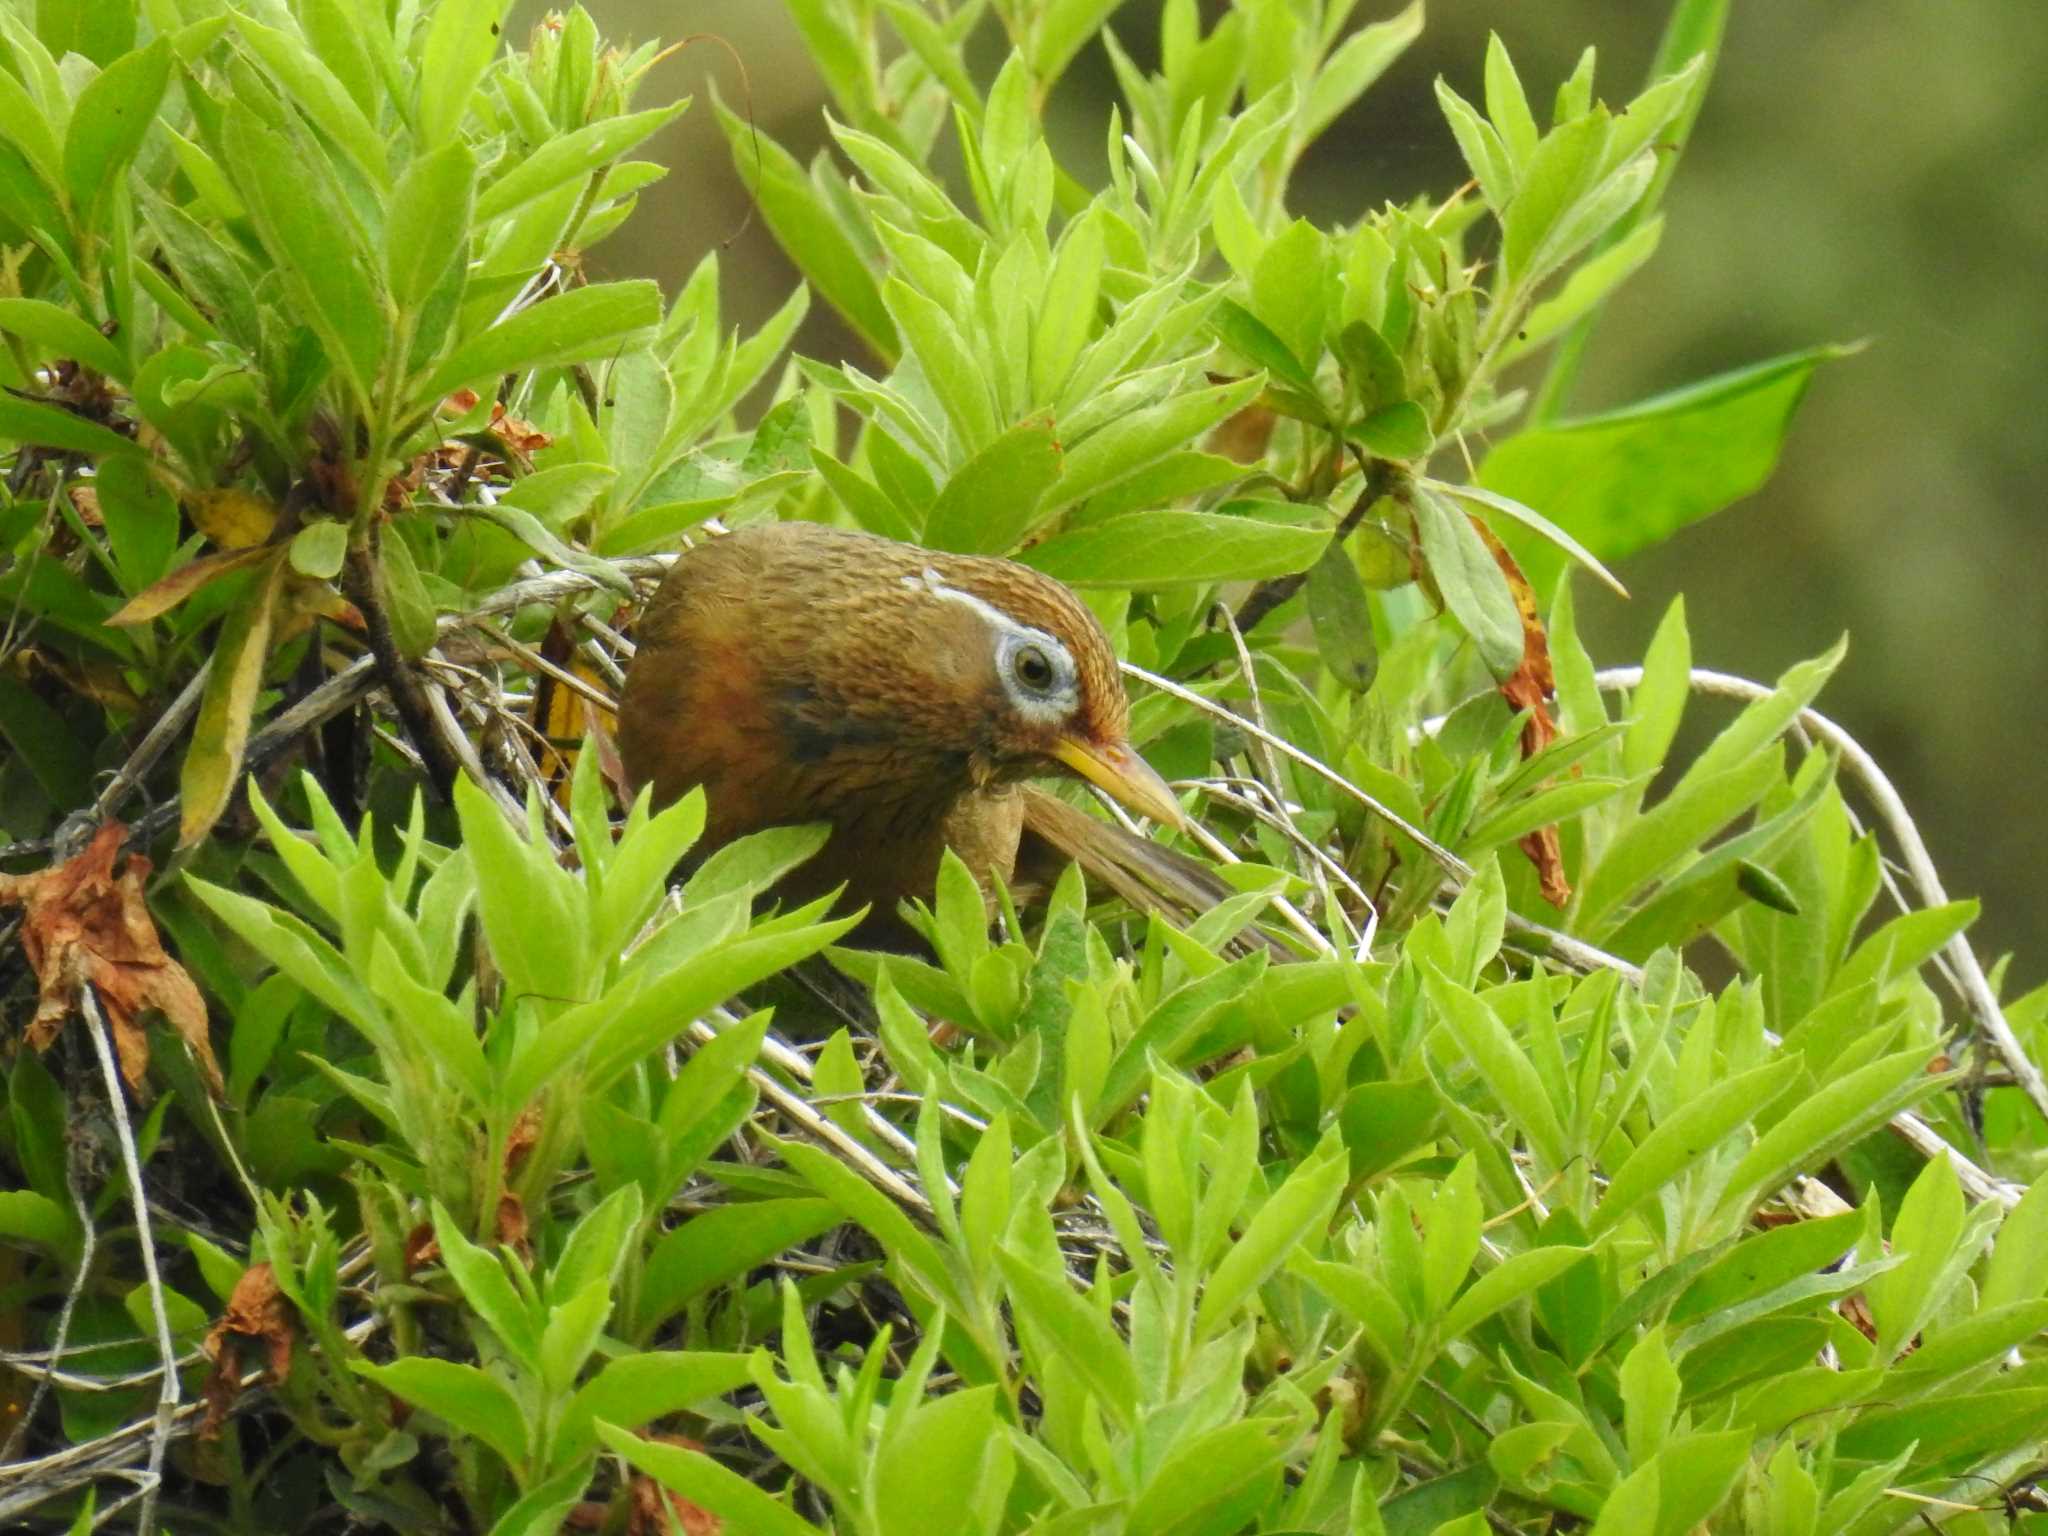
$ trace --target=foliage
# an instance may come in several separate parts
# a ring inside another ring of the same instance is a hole
[[[789,0],[833,105],[833,149],[804,166],[740,111],[718,107],[735,167],[806,282],[755,336],[727,332],[714,256],[666,299],[650,282],[587,282],[584,261],[662,169],[628,157],[684,106],[633,107],[661,53],[608,48],[578,8],[501,54],[502,0],[0,0],[1,563],[0,857],[56,864],[142,793],[138,843],[178,833],[150,907],[213,1005],[222,1089],[162,1030],[135,1145],[149,1201],[91,1144],[110,1102],[79,1045],[17,1055],[7,1081],[0,1260],[11,1338],[65,1357],[62,1377],[16,1355],[8,1405],[40,1454],[146,1420],[167,1335],[196,1447],[173,1448],[167,1526],[255,1532],[322,1508],[399,1531],[661,1530],[669,1516],[741,1531],[1171,1533],[1526,1530],[1875,1532],[1966,1503],[1965,1529],[2015,1529],[2048,1414],[2048,1138],[2017,1058],[1927,979],[1963,959],[1972,903],[1902,902],[1853,798],[1868,773],[1804,735],[1841,650],[1796,665],[1675,757],[1695,685],[1682,606],[1622,688],[1578,641],[1572,581],[1719,509],[1767,476],[1825,347],[1762,363],[1599,418],[1558,420],[1586,325],[1659,242],[1656,202],[1707,87],[1722,6],[1680,3],[1652,81],[1615,110],[1596,101],[1591,49],[1540,114],[1498,39],[1471,95],[1437,84],[1469,187],[1327,228],[1287,215],[1291,171],[1416,37],[1421,7],[1355,26],[1350,0],[1168,1],[1141,48],[1109,0]],[[616,804],[598,725],[645,560],[708,522],[832,519],[948,550],[1015,555],[1082,590],[1135,670],[1134,739],[1186,784],[1237,894],[1185,926],[1090,900],[1078,874],[994,929],[967,868],[950,860],[919,923],[926,957],[834,948],[850,920],[764,896],[819,840],[779,828],[669,875],[704,829],[703,801]],[[1056,160],[1042,118],[1064,71],[1099,40],[1122,88],[1099,189]],[[61,1459],[0,1488],[0,1510],[84,1529],[100,1462]],[[784,356],[813,291],[846,327],[845,356]],[[2003,1010],[2039,1060],[2048,989]],[[1564,340],[1529,422],[1515,372]],[[986,82],[961,62],[992,31],[1008,43]],[[35,979],[9,961],[0,981],[28,1013]]]

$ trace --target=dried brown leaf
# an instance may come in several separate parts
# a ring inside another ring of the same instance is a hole
[[[199,1433],[202,1439],[214,1439],[241,1389],[245,1358],[254,1346],[261,1349],[264,1379],[272,1384],[286,1381],[291,1369],[293,1344],[291,1314],[268,1261],[247,1268],[236,1284],[223,1313],[209,1331],[202,1348],[214,1365],[202,1390],[207,1410]]]
[[[1500,684],[1500,691],[1512,708],[1530,711],[1520,742],[1523,758],[1534,757],[1552,743],[1560,733],[1548,706],[1555,690],[1554,671],[1535,593],[1512,555],[1480,517],[1470,518],[1505,576],[1520,617],[1524,643],[1523,655],[1517,670]],[[1561,846],[1555,825],[1535,829],[1520,839],[1520,847],[1536,868],[1542,897],[1561,910],[1570,902],[1571,887],[1564,871]]]
[[[24,876],[0,875],[0,906],[19,905],[25,908],[20,942],[39,983],[39,1004],[24,1036],[36,1051],[46,1050],[77,1005],[79,987],[92,986],[112,1032],[125,1080],[140,1095],[150,1059],[144,1015],[158,1011],[190,1047],[209,1090],[218,1097],[223,1081],[208,1038],[206,1006],[188,972],[164,950],[142,894],[151,861],[139,855],[130,856],[118,874],[114,868],[127,829],[117,821],[103,824],[85,850],[68,862]]]
[[[210,582],[261,561],[271,552],[262,547],[221,552],[200,557],[171,572],[135,595],[105,622],[111,625],[126,626],[148,622],[175,607]]]

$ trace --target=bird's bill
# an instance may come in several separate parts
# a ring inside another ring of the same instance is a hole
[[[1057,760],[1131,810],[1175,830],[1185,827],[1185,818],[1168,783],[1124,741],[1101,745],[1068,735],[1060,740],[1051,753]]]

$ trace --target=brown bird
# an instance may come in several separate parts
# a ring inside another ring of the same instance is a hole
[[[699,784],[707,791],[708,821],[700,855],[766,826],[824,821],[833,829],[822,852],[783,881],[781,894],[804,901],[844,884],[844,906],[869,905],[860,940],[897,946],[910,938],[896,911],[902,898],[932,898],[943,850],[950,846],[982,880],[1017,876],[1040,877],[1048,854],[1079,860],[1089,875],[1139,904],[1206,907],[1228,888],[1197,864],[1020,782],[1065,773],[1094,783],[1134,811],[1172,827],[1182,823],[1171,789],[1128,744],[1128,704],[1110,644],[1095,616],[1061,583],[1012,561],[938,553],[855,531],[797,522],[758,524],[706,540],[681,555],[637,623],[637,647],[619,707],[619,742],[627,777],[663,805]]]

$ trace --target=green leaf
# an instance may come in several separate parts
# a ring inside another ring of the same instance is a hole
[[[1563,1165],[1566,1143],[1563,1127],[1533,1063],[1485,1000],[1431,966],[1424,983],[1438,1016],[1510,1119],[1519,1125],[1533,1148],[1552,1168]]]
[[[1040,501],[1060,475],[1061,451],[1051,423],[1036,419],[1013,427],[978,452],[950,476],[932,507],[923,532],[923,543],[934,549],[973,554],[1004,554],[1011,550],[1035,524]]]
[[[454,796],[466,848],[478,869],[477,900],[483,935],[502,974],[506,1000],[529,999],[535,1002],[581,996],[592,967],[587,893],[581,883],[556,865],[545,843],[537,847],[520,836],[485,792],[466,775],[457,780]]]
[[[471,225],[476,167],[474,156],[466,143],[458,139],[410,162],[395,191],[386,231],[385,269],[393,301],[401,311],[416,311],[440,285],[450,266],[464,259]]]
[[[1265,244],[1250,279],[1254,310],[1292,359],[1297,359],[1296,376],[1310,368],[1321,358],[1328,317],[1330,250],[1328,236],[1304,219],[1296,219]]]
[[[1067,449],[1064,473],[1049,508],[1075,503],[1183,447],[1250,403],[1257,396],[1263,380],[1255,377],[1177,394],[1162,402],[1130,413],[1093,432]]]
[[[571,179],[595,172],[679,117],[690,105],[685,98],[667,106],[591,123],[546,142],[480,191],[476,203],[476,219],[490,222]]]
[[[2003,1218],[1984,1277],[1979,1305],[1985,1310],[2034,1299],[2048,1291],[2048,1176],[2037,1176],[2023,1197]]]
[[[1019,560],[1075,586],[1159,587],[1227,580],[1253,580],[1293,574],[1309,568],[1330,544],[1328,531],[1215,513],[1157,511],[1126,514],[1055,536],[1020,553]]]
[[[523,310],[462,343],[433,373],[419,393],[436,399],[462,387],[485,383],[507,373],[607,356],[622,351],[654,329],[661,320],[659,288],[651,281],[635,280],[593,285],[570,290]]]
[[[1377,329],[1359,319],[1342,327],[1335,340],[1335,350],[1346,374],[1352,392],[1366,409],[1370,410],[1406,399],[1408,392],[1405,364]]]
[[[786,1198],[714,1206],[665,1233],[652,1249],[641,1282],[636,1332],[643,1336],[682,1309],[691,1300],[733,1280],[839,1223],[839,1208],[824,1199]]]
[[[93,775],[93,762],[88,747],[56,708],[15,678],[0,675],[0,735],[52,802],[64,805]]]
[[[421,142],[432,149],[452,140],[460,130],[477,87],[496,52],[509,0],[442,0],[433,10],[420,56],[417,76],[419,93],[416,119]]]
[[[1625,1410],[1626,1435],[1630,1461],[1639,1466],[1650,1460],[1665,1442],[1680,1398],[1681,1380],[1671,1360],[1662,1324],[1640,1335],[1618,1372]]]
[[[987,367],[960,328],[955,318],[937,301],[892,275],[882,285],[881,296],[905,344],[914,354],[954,430],[955,438],[962,450],[971,453],[986,447],[997,433],[995,407],[990,392]]]
[[[540,1355],[540,1334],[533,1308],[516,1289],[500,1256],[469,1240],[438,1201],[432,1203],[432,1226],[444,1265],[467,1304],[496,1337],[507,1353],[528,1369],[537,1369]]]
[[[1891,1251],[1905,1261],[1888,1273],[1874,1277],[1864,1291],[1878,1328],[1879,1361],[1891,1359],[1946,1302],[1946,1287],[1940,1283],[1965,1231],[1965,1202],[1953,1164],[1945,1157],[1932,1157],[1908,1189],[1892,1227]]]
[[[255,21],[244,15],[229,13],[239,35],[298,110],[338,146],[373,183],[381,187],[387,180],[386,142],[340,80],[298,37]]]
[[[144,49],[122,55],[87,84],[74,103],[64,149],[65,179],[79,226],[89,230],[98,224],[101,204],[134,158],[154,117],[168,81],[172,61],[169,40],[161,37]]]
[[[996,1387],[988,1384],[924,1399],[899,1418],[892,1403],[891,1427],[876,1455],[872,1471],[872,1498],[881,1515],[881,1536],[921,1536],[941,1530],[991,1530],[993,1526],[974,1517],[978,1511],[1001,1510],[1015,1466],[1011,1440],[1000,1431],[996,1415]]]
[[[592,1463],[585,1461],[568,1467],[556,1476],[527,1490],[490,1528],[489,1536],[557,1536],[588,1488],[593,1470]]]
[[[1690,777],[1631,823],[1610,844],[1583,885],[1579,900],[1579,926],[1587,932],[1602,931],[1602,923],[1630,897],[1692,858],[1709,837],[1757,804],[1771,789],[1783,782],[1782,753],[1776,747],[1741,764],[1696,780]]]
[[[608,1287],[615,1279],[627,1253],[630,1240],[642,1217],[642,1204],[637,1185],[627,1184],[615,1189],[580,1219],[564,1241],[562,1251],[548,1274],[548,1295],[557,1302],[577,1297],[586,1287],[601,1281]]]
[[[1076,53],[1103,28],[1110,16],[1125,0],[1048,0],[1037,15],[1028,61],[1042,91],[1048,89],[1063,72]]]
[[[1351,1156],[1353,1179],[1363,1179],[1394,1165],[1436,1133],[1441,1121],[1441,1108],[1434,1088],[1426,1080],[1401,1082],[1365,1082],[1352,1087],[1339,1109],[1339,1126]]]
[[[1631,776],[1661,770],[1690,697],[1691,648],[1682,593],[1674,598],[1645,651],[1642,681],[1634,691],[1629,712],[1632,717],[1623,745],[1623,770]]]
[[[1287,382],[1311,397],[1315,392],[1315,381],[1311,373],[1285,341],[1249,310],[1233,300],[1225,299],[1216,307],[1214,321],[1217,333],[1228,346],[1253,366]]]
[[[1468,500],[1503,516],[1536,534],[1580,563],[1619,596],[1627,599],[1628,593],[1623,586],[1594,555],[1570,535],[1533,509],[1508,497],[1474,486],[1454,484],[1431,479],[1427,484],[1446,496]]]
[[[649,982],[624,1006],[610,999],[580,1006],[556,1020],[553,1039],[546,1033],[523,1046],[506,1074],[506,1099],[521,1102],[544,1083],[561,1062],[586,1049],[588,1081],[597,1087],[608,1083],[674,1035],[677,1019],[687,1020],[831,943],[853,926],[857,918],[754,933],[682,962],[672,971]]]
[[[1524,289],[1541,279],[1545,272],[1542,260],[1555,229],[1593,189],[1607,139],[1609,121],[1603,112],[1597,112],[1559,126],[1541,140],[1518,170],[1516,195],[1504,211],[1501,262],[1504,278]]]
[[[1587,1251],[1578,1247],[1549,1246],[1511,1255],[1480,1276],[1457,1297],[1438,1324],[1436,1337],[1447,1344],[1505,1307],[1540,1289],[1579,1261]]]
[[[1184,1437],[1136,1496],[1122,1529],[1124,1536],[1162,1536],[1169,1531],[1205,1528],[1194,1522],[1204,1512],[1239,1498],[1280,1466],[1295,1435],[1291,1420],[1247,1419]],[[1221,1529],[1239,1529],[1234,1520]]]
[[[796,160],[777,143],[720,105],[717,113],[742,183],[750,188],[768,226],[809,283],[830,303],[883,359],[893,362],[902,346],[868,263]]]
[[[72,1210],[33,1190],[0,1191],[0,1237],[39,1244],[61,1259],[74,1258],[80,1234]]]
[[[347,235],[348,221],[337,219],[320,194],[320,183],[306,174],[297,151],[238,100],[227,108],[222,141],[238,189],[266,252],[276,264],[302,321],[318,332],[332,359],[350,379],[358,402],[367,405],[374,397],[386,344],[387,309],[360,255]]]
[[[1298,116],[1295,139],[1304,146],[1314,141],[1399,58],[1421,33],[1424,11],[1422,0],[1413,0],[1396,15],[1360,28],[1333,50],[1315,73]]]
[[[1334,540],[1309,570],[1305,591],[1306,606],[1323,665],[1334,679],[1361,694],[1370,688],[1377,672],[1378,656],[1366,591],[1350,552]]]
[[[958,1298],[942,1250],[893,1201],[836,1158],[805,1143],[778,1143],[792,1169],[879,1242],[894,1267],[909,1281],[921,1288],[930,1300],[943,1306]]]
[[[0,391],[0,440],[70,452],[93,457],[139,453],[136,442],[69,411],[25,399],[9,391]]]
[[[1434,83],[1438,103],[1488,206],[1498,215],[1512,202],[1516,187],[1516,175],[1498,131],[1441,78]]]
[[[1533,353],[1593,311],[1654,255],[1665,224],[1661,214],[1646,219],[1623,237],[1575,267],[1554,296],[1534,306],[1511,342],[1501,349],[1499,366],[1504,369]]]
[[[289,559],[292,569],[300,575],[315,580],[330,580],[339,574],[345,557],[348,533],[347,525],[334,519],[321,519],[303,526],[289,544]]]
[[[1838,1455],[1858,1462],[1911,1452],[1913,1465],[1920,1467],[1962,1463],[2038,1440],[2038,1426],[2048,1418],[2048,1387],[2031,1386],[1964,1394],[1945,1394],[1919,1404],[1864,1412],[1842,1430],[1834,1445]]]
[[[613,1358],[570,1399],[557,1434],[552,1458],[559,1465],[584,1455],[597,1441],[596,1420],[633,1428],[743,1388],[752,1377],[749,1355],[702,1351],[652,1351]]]
[[[1635,1206],[1702,1161],[1727,1137],[1770,1106],[1800,1069],[1799,1057],[1787,1056],[1699,1089],[1660,1121],[1614,1173],[1588,1225],[1588,1233],[1596,1238],[1620,1222]]]
[[[122,351],[100,331],[71,310],[44,300],[25,298],[0,298],[0,330],[13,334],[60,358],[72,359],[118,382],[126,382],[131,373]]]
[[[1488,116],[1498,132],[1512,163],[1519,167],[1525,165],[1536,151],[1539,133],[1518,74],[1498,33],[1490,33],[1484,67],[1485,102]]]
[[[1398,400],[1374,409],[1363,419],[1346,429],[1346,435],[1377,457],[1401,460],[1418,460],[1426,457],[1435,443],[1426,413],[1414,401]]]
[[[1775,1190],[1796,1172],[1813,1168],[1827,1156],[1875,1128],[1910,1103],[1941,1086],[1943,1079],[1926,1071],[1928,1051],[1921,1046],[1885,1056],[1821,1087],[1795,1104],[1787,1114],[1764,1132],[1728,1176],[1722,1210],[1742,1208],[1758,1191]]]
[[[646,1441],[601,1420],[594,1425],[597,1439],[632,1465],[722,1519],[733,1531],[745,1531],[754,1536],[826,1536],[823,1531],[802,1519],[751,1482],[698,1451],[671,1444]]]
[[[1830,347],[1796,353],[1711,379],[1603,416],[1525,432],[1494,447],[1481,466],[1481,485],[1538,511],[1601,559],[1611,561],[1662,542],[1681,529],[1751,494],[1768,478],[1815,367],[1850,350]],[[1549,591],[1561,566],[1557,556],[1513,529],[1501,533],[1537,591]]]
[[[608,1280],[596,1280],[552,1308],[538,1345],[541,1380],[546,1390],[557,1397],[570,1391],[596,1344],[613,1303]]]
[[[1671,1307],[1668,1320],[1675,1325],[1691,1322],[1766,1295],[1793,1280],[1825,1270],[1853,1249],[1865,1218],[1863,1213],[1850,1211],[1831,1217],[1796,1222],[1747,1237],[1700,1271]]]
[[[1324,1229],[1348,1178],[1348,1162],[1341,1139],[1333,1135],[1325,1139],[1313,1154],[1298,1163],[1208,1275],[1196,1314],[1195,1333],[1198,1340],[1213,1338],[1231,1325],[1239,1307],[1298,1250],[1320,1248]]]
[[[487,1445],[512,1468],[522,1468],[527,1454],[526,1428],[520,1406],[508,1390],[478,1368],[449,1360],[408,1355],[386,1365],[355,1358],[347,1362],[349,1367],[415,1407],[436,1415],[452,1428]]]
[[[1091,214],[1075,219],[1062,234],[1034,325],[1030,360],[1032,400],[1041,405],[1057,401],[1095,324],[1105,245],[1102,217]]]
[[[1418,533],[1431,574],[1448,608],[1473,640],[1484,663],[1496,677],[1507,678],[1520,666],[1524,648],[1523,624],[1506,576],[1465,513],[1425,486],[1417,486],[1413,499]]]

